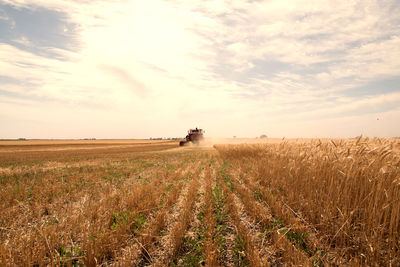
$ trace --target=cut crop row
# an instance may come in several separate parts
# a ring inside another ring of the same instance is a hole
[[[132,176],[124,181],[122,187],[115,187],[113,183],[104,183],[101,179],[97,182],[93,179],[93,186],[85,186],[83,192],[73,191],[75,201],[70,202],[66,196],[52,203],[49,213],[42,215],[37,219],[33,217],[33,222],[27,227],[16,225],[2,232],[1,239],[6,242],[7,246],[1,245],[8,264],[54,264],[58,262],[80,262],[88,265],[110,261],[119,249],[125,247],[129,239],[128,236],[139,232],[151,213],[158,208],[160,199],[169,184],[175,180],[174,174],[170,172],[158,171],[162,169],[151,166],[137,176]],[[148,182],[144,182],[136,177],[148,177]],[[42,209],[43,205],[39,202],[32,203]],[[23,214],[25,220],[30,218],[27,214]],[[93,172],[90,172],[91,177],[95,177]],[[176,171],[181,174],[182,170]]]
[[[192,181],[191,181],[186,193],[182,197],[174,213],[170,214],[171,217],[173,215],[177,217],[170,218],[169,228],[167,230],[165,238],[161,240],[157,247],[152,251],[149,252],[150,260],[151,260],[150,264],[156,266],[164,265],[175,260],[178,256],[180,251],[183,240],[184,234],[188,226],[192,219],[193,213],[193,207],[195,203],[196,199],[199,181],[198,181],[200,169],[196,168],[194,173]]]
[[[229,216],[231,219],[237,231],[237,235],[235,239],[235,245],[233,249],[235,253],[235,257],[239,266],[249,265],[252,266],[263,266],[259,253],[259,249],[255,247],[254,241],[250,232],[249,228],[243,224],[239,209],[235,200],[233,192],[234,188],[230,180],[220,172],[218,176],[218,180],[217,182],[221,184],[224,194],[226,198],[227,208],[229,212]]]

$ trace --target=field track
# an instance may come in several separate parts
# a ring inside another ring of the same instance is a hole
[[[263,143],[214,145],[195,147],[179,147],[176,141],[123,140],[69,141],[0,141],[0,266],[249,266],[318,266],[333,265],[356,266],[400,266],[400,143],[398,139],[358,139],[349,140],[283,140]]]

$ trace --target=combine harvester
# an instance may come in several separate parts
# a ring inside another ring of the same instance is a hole
[[[186,136],[185,141],[180,141],[180,146],[188,146],[193,144],[195,145],[199,145],[200,143],[204,138],[203,133],[204,135],[204,131],[202,129],[194,128],[196,129],[191,129],[188,131],[188,135]]]

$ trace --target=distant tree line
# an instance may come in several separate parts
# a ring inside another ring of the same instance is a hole
[[[149,140],[179,140],[184,138],[176,137],[171,137],[173,138],[169,137],[168,138],[162,137],[155,137],[157,138],[150,137]]]

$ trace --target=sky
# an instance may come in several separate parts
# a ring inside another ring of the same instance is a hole
[[[0,0],[0,138],[124,138],[183,137],[189,128],[197,127],[205,129],[207,137],[256,137],[264,134],[270,137],[354,137],[358,135],[384,137],[400,136],[400,4],[398,0],[289,1],[201,0],[144,0],[138,1],[118,0]]]

